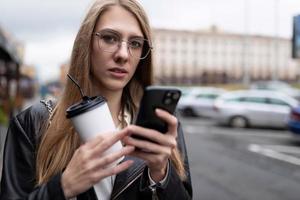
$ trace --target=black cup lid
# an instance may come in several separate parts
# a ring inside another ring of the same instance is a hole
[[[85,97],[82,101],[75,104],[69,107],[66,111],[66,116],[67,118],[71,118],[86,112],[94,109],[102,105],[106,102],[105,98],[100,96],[96,96],[94,97]]]

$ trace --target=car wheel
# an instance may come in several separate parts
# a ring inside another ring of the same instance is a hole
[[[184,116],[196,117],[194,116],[196,116],[195,113],[192,108],[185,108],[183,111]]]
[[[232,117],[230,121],[230,126],[236,128],[246,128],[248,126],[248,122],[246,118],[241,116],[234,116],[236,117]]]

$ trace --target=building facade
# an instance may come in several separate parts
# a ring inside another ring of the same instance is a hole
[[[154,48],[154,77],[156,82],[164,84],[176,84],[220,83],[241,82],[246,78],[250,81],[276,79],[288,81],[297,81],[299,74],[299,64],[291,59],[291,42],[289,39],[264,36],[235,34],[222,32],[213,27],[210,31],[187,31],[177,30],[155,29],[153,31],[154,38],[153,42]]]
[[[22,45],[18,42],[9,34],[5,30],[0,27],[0,115],[1,121],[0,119],[0,124],[4,124],[7,120],[3,120],[7,118],[7,117],[12,115],[15,105],[15,98],[19,90],[18,84],[20,79],[20,68],[22,61],[21,53],[22,51]]]

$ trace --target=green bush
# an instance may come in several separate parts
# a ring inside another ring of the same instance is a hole
[[[6,126],[8,123],[8,116],[7,118],[6,114],[0,106],[0,124]]]

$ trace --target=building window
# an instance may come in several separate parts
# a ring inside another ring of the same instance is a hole
[[[172,37],[171,39],[171,43],[174,44],[178,43],[177,42],[177,38],[176,37]]]
[[[177,54],[177,48],[173,47],[171,51],[172,54],[175,55]]]

